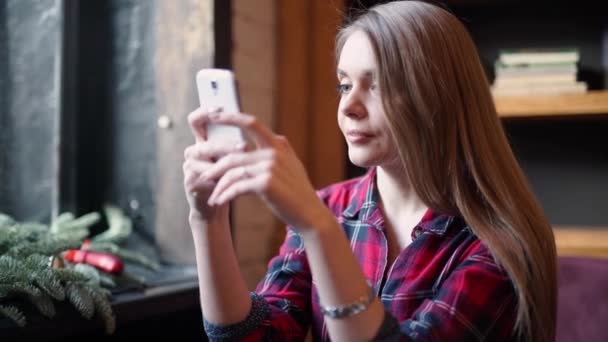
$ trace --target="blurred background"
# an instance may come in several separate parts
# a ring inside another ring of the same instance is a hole
[[[345,17],[383,1],[341,0],[0,0],[0,211],[18,220],[48,222],[64,211],[78,215],[101,210],[107,202],[120,207],[133,224],[133,235],[128,242],[129,249],[144,250],[164,267],[146,285],[195,283],[193,246],[187,220],[188,210],[182,187],[183,149],[193,142],[186,120],[187,114],[198,106],[194,76],[201,67],[233,68],[239,82],[242,110],[255,115],[276,132],[286,135],[304,163],[316,188],[363,173],[348,161],[344,143],[336,125],[336,110],[334,36]],[[560,255],[598,259],[608,254],[608,10],[606,1],[434,0],[463,21],[475,41],[495,97],[498,110],[514,150],[556,231]],[[268,260],[276,253],[284,235],[284,228],[257,198],[245,195],[234,202],[232,216],[235,247],[248,284],[252,289],[264,274]],[[179,308],[192,317],[197,311],[196,291],[189,293],[192,302]],[[608,317],[608,303],[592,309],[602,318]],[[108,222],[104,217],[91,231],[97,234]]]

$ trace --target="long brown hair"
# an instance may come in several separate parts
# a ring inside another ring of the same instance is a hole
[[[337,35],[336,56],[339,56],[345,41],[352,32],[360,30],[366,34],[372,44],[378,67],[379,84],[385,112],[406,176],[419,196],[427,206],[436,210],[462,216],[481,241],[488,247],[495,259],[506,271],[512,280],[518,295],[517,317],[515,331],[522,339],[538,341],[553,341],[555,336],[557,289],[556,249],[552,230],[525,177],[511,149],[495,109],[488,82],[474,44],[468,32],[458,19],[447,11],[434,5],[416,1],[399,1],[373,7],[344,27]]]

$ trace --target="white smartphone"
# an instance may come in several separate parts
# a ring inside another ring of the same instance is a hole
[[[197,72],[196,77],[196,81],[200,105],[204,108],[220,108],[222,112],[235,113],[240,112],[239,99],[238,91],[234,74],[231,70],[223,69],[206,68]],[[215,124],[211,124],[207,126],[207,140],[223,140],[229,143],[238,143],[245,142],[245,138],[241,129],[235,126]]]

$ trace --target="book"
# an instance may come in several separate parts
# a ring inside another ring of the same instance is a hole
[[[499,61],[505,65],[521,65],[536,64],[559,63],[577,63],[580,57],[578,49],[574,48],[551,49],[529,48],[531,49],[501,50],[499,56]]]
[[[577,83],[555,84],[529,84],[514,86],[492,86],[491,91],[494,96],[521,96],[540,95],[563,94],[576,94],[585,93],[587,90],[587,84],[584,82],[575,82]]]
[[[576,63],[540,63],[528,64],[506,65],[497,60],[494,66],[496,77],[526,75],[571,74],[576,74],[578,70]]]
[[[576,74],[572,73],[562,73],[564,74],[526,75],[501,75],[495,79],[494,84],[498,86],[504,85],[506,86],[510,85],[545,84],[572,84],[577,81]]]

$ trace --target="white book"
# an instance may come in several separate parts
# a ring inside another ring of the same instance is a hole
[[[510,85],[543,84],[571,84],[576,83],[577,79],[576,74],[568,73],[563,74],[559,74],[533,75],[502,75],[496,78],[494,82],[495,85],[500,86],[504,85],[506,86]]]
[[[587,84],[584,82],[577,82],[572,84],[556,84],[534,85],[508,86],[492,86],[491,91],[494,96],[529,96],[540,95],[563,94],[576,94],[585,93],[587,90]]]
[[[499,56],[499,60],[502,64],[509,65],[547,64],[550,63],[574,63],[578,62],[580,55],[578,49],[522,49],[518,50],[503,50]]]
[[[500,63],[495,63],[495,71],[496,77],[507,76],[532,75],[563,74],[576,74],[578,70],[576,63],[560,63],[538,64],[529,64],[508,66]]]

